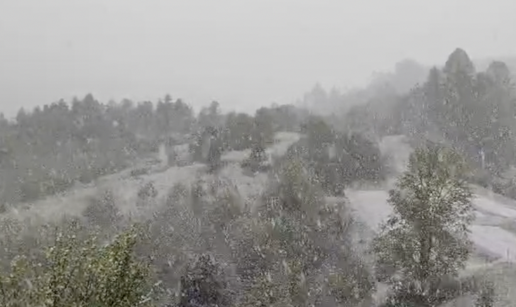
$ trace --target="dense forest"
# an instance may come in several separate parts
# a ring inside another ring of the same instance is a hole
[[[21,108],[15,119],[11,121],[1,118],[0,146],[2,155],[0,166],[2,173],[0,198],[2,203],[14,203],[30,201],[49,195],[62,192],[77,183],[89,184],[100,176],[116,172],[128,167],[137,158],[141,158],[158,151],[159,144],[172,136],[179,136],[184,140],[214,129],[225,130],[220,135],[224,137],[225,149],[241,150],[248,147],[252,131],[257,129],[263,132],[265,139],[270,138],[275,131],[296,129],[299,112],[291,107],[265,108],[258,110],[255,117],[244,114],[221,114],[216,101],[195,115],[191,107],[179,99],[173,101],[169,95],[154,104],[148,101],[136,104],[128,100],[124,100],[120,103],[100,103],[91,94],[81,99],[74,99],[70,104],[62,101],[27,111]]]
[[[2,118],[0,134],[2,153],[1,201],[7,214],[20,205],[66,191],[79,184],[95,184],[96,178],[131,168],[144,158],[155,157],[161,144],[188,145],[188,161],[168,168],[203,166],[192,171],[193,183],[181,182],[168,186],[164,196],[150,180],[137,191],[139,214],[123,215],[114,192],[107,190],[92,196],[82,216],[68,216],[39,226],[12,216],[1,217],[0,305],[5,306],[181,306],[297,306],[438,306],[472,294],[478,306],[494,306],[495,287],[487,278],[461,275],[469,259],[477,255],[468,234],[474,215],[470,182],[495,186],[495,179],[504,178],[514,164],[514,96],[509,69],[501,62],[493,62],[485,72],[476,72],[465,51],[458,49],[452,53],[442,69],[432,68],[425,81],[406,92],[407,82],[397,89],[375,83],[375,94],[342,113],[316,115],[299,106],[285,105],[259,108],[254,114],[234,113],[222,114],[216,101],[195,114],[191,106],[168,95],[156,103],[144,102],[101,103],[91,95],[67,103],[63,101],[29,111],[21,110],[12,122]],[[387,178],[398,176],[387,197],[393,211],[377,230],[367,232],[354,216],[346,192],[357,183],[385,189]],[[392,171],[377,142],[384,136],[405,134],[415,148],[402,174]],[[283,131],[299,136],[282,156],[270,156],[268,150],[280,141],[275,137]],[[243,180],[259,187],[257,198],[246,197],[237,185]],[[236,151],[243,152],[248,156],[237,165],[224,159],[224,154]],[[422,73],[409,64],[398,69],[414,78]],[[242,171],[229,178],[224,171],[232,167]],[[332,104],[343,99],[335,91]],[[320,88],[316,97],[328,97]],[[495,188],[509,194],[501,183]],[[380,299],[380,288],[389,289]]]
[[[306,95],[310,97],[319,97],[319,101],[338,106],[347,106],[339,116],[328,116],[328,121],[343,129],[357,131],[376,139],[389,135],[407,135],[417,147],[427,141],[445,144],[460,152],[475,170],[471,181],[508,196],[516,197],[514,189],[515,134],[516,130],[514,119],[516,114],[515,105],[516,97],[514,89],[513,76],[505,62],[492,61],[484,71],[476,71],[474,64],[464,50],[456,49],[443,65],[434,67],[428,70],[412,61],[401,61],[394,74],[381,76],[366,89],[361,91],[361,99],[357,101],[357,96],[342,95],[329,99],[330,95],[320,88],[316,88]],[[426,73],[426,77],[421,78],[422,73]]]

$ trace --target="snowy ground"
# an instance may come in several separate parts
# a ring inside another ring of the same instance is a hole
[[[75,216],[79,216],[88,204],[88,198],[96,194],[100,190],[109,189],[113,191],[118,205],[122,213],[129,213],[136,210],[136,194],[139,188],[148,182],[152,181],[158,191],[160,197],[166,197],[168,191],[176,182],[188,185],[192,183],[200,176],[205,176],[205,165],[197,163],[181,167],[169,167],[159,163],[148,167],[150,173],[139,176],[130,176],[131,169],[116,174],[103,177],[97,180],[95,184],[79,186],[60,195],[30,203],[11,209],[7,216],[23,219],[29,219],[33,222],[42,222],[58,219],[65,214]],[[244,151],[240,152],[230,152],[223,155],[222,159],[230,163],[220,172],[220,176],[227,182],[232,182],[244,199],[251,198],[261,193],[267,179],[265,174],[259,174],[252,177],[243,175],[239,162],[248,157],[249,152]],[[299,135],[295,133],[281,132],[276,135],[274,144],[266,150],[270,158],[274,156],[280,156],[284,154],[290,145],[299,140]],[[134,168],[144,167],[147,162],[143,162]]]
[[[512,209],[500,206],[500,214],[496,211],[499,205],[495,204],[492,209],[489,207],[492,202],[490,199],[477,196],[474,200],[474,204],[477,209],[475,222],[471,227],[471,238],[480,252],[490,257],[504,259],[512,262],[516,262],[516,235],[503,228],[508,216],[512,221],[516,223],[516,207]],[[355,190],[353,191],[347,191],[346,194],[358,218],[376,231],[383,220],[384,221],[392,211],[391,206],[387,203],[388,191],[365,191]],[[488,211],[488,214],[483,213]]]

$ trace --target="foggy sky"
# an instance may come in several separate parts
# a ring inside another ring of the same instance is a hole
[[[240,110],[274,102],[289,103],[300,96],[318,81],[326,87],[334,85],[343,88],[359,85],[365,82],[374,70],[391,69],[396,61],[409,57],[426,64],[443,63],[449,53],[457,47],[463,48],[474,58],[504,55],[516,55],[516,2],[507,0],[435,0],[431,1],[405,0],[216,0],[0,0],[0,109],[11,115],[21,106],[31,107],[90,92],[103,101],[127,97],[136,100],[155,99],[169,93],[194,105],[205,105],[216,99],[224,106]]]

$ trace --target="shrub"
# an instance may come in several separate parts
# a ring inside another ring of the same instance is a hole
[[[221,230],[225,228],[229,223],[237,218],[242,215],[243,209],[242,200],[240,199],[240,195],[238,195],[238,191],[234,191],[230,188],[226,188],[222,193],[222,195],[216,195],[214,201],[213,208],[210,208],[208,217],[211,223],[217,230]]]
[[[133,177],[138,177],[143,175],[147,175],[149,173],[149,169],[145,167],[141,168],[139,168],[131,170],[130,172],[130,176]]]
[[[106,190],[99,192],[96,196],[90,197],[89,204],[84,211],[83,215],[91,225],[103,226],[110,225],[115,225],[121,218],[119,210],[116,205],[115,196],[111,190]]]
[[[372,291],[375,290],[375,284],[372,276],[364,265],[358,261],[352,263],[345,269],[340,272],[329,275],[329,288],[331,295],[335,298],[337,302],[346,306],[355,306],[365,298],[369,296]]]
[[[245,169],[249,169],[252,173],[259,172],[265,172],[269,170],[270,166],[266,164],[267,160],[267,155],[263,146],[259,145],[255,145],[251,150],[250,156],[241,163],[241,167]]]
[[[168,206],[172,206],[181,200],[187,197],[189,192],[188,187],[184,184],[179,182],[179,183],[174,184],[174,186],[168,192],[166,205]]]
[[[151,198],[155,198],[158,196],[158,192],[154,185],[155,184],[151,181],[149,182],[148,182],[140,188],[137,194],[138,198],[141,200],[147,200]]]
[[[177,152],[174,150],[172,150],[172,151],[168,153],[167,158],[167,165],[170,166],[174,166],[178,164],[178,160],[179,158]]]

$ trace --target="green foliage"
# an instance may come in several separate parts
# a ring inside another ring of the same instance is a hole
[[[156,272],[156,277],[161,283],[162,287],[168,291],[172,291],[177,288],[179,282],[183,267],[193,249],[198,246],[199,240],[199,233],[196,221],[193,215],[187,206],[187,203],[182,196],[175,198],[170,195],[164,205],[155,213],[153,217],[145,221],[146,231],[145,230],[146,238],[142,240],[137,248],[138,255],[151,259],[151,263]],[[173,292],[166,296],[173,296]]]
[[[446,149],[431,146],[415,151],[410,157],[408,169],[399,180],[395,189],[390,191],[389,203],[393,206],[394,212],[383,226],[381,232],[374,240],[373,248],[380,263],[389,264],[398,270],[402,283],[401,291],[410,291],[412,297],[418,297],[429,304],[436,298],[437,292],[432,286],[435,281],[447,276],[457,276],[458,270],[462,268],[471,251],[471,243],[468,238],[468,227],[473,218],[473,210],[471,202],[472,194],[465,178],[466,167],[459,155]]]
[[[122,307],[143,306],[154,306],[155,301],[151,270],[148,265],[135,258],[132,252],[138,238],[138,233],[135,228],[116,237],[109,244],[103,244],[94,236],[90,236],[85,240],[76,236],[78,228],[73,226],[58,233],[52,246],[47,249],[43,263],[24,256],[15,257],[11,265],[10,270],[1,274],[0,279],[1,305],[6,307],[13,306],[118,306]]]
[[[274,137],[274,133],[281,130],[280,118],[274,118],[279,115],[280,110],[274,109],[260,108],[255,112],[254,119],[254,127],[253,131],[251,135],[252,144],[260,145],[265,146],[272,142]]]
[[[178,185],[171,190],[163,206],[157,206],[153,217],[145,221],[145,240],[138,240],[135,230],[111,239],[112,232],[125,223],[117,207],[115,195],[109,190],[92,197],[84,213],[89,228],[80,230],[64,229],[45,255],[40,250],[50,239],[48,228],[40,233],[30,229],[30,236],[20,235],[23,239],[1,238],[8,251],[2,251],[3,258],[10,260],[14,254],[23,254],[1,276],[0,283],[6,294],[4,306],[152,306],[156,293],[152,281],[159,279],[164,288],[172,292],[180,284],[187,297],[200,296],[200,301],[228,305],[235,296],[254,306],[258,300],[277,306],[309,306],[328,292],[340,302],[359,301],[370,294],[373,288],[369,271],[352,253],[348,238],[351,222],[348,218],[344,203],[327,203],[319,184],[310,180],[311,174],[306,161],[299,159],[282,166],[277,183],[273,181],[258,206],[257,212],[252,211],[246,205],[236,190],[216,176],[202,175],[214,179],[188,187]],[[296,131],[308,115],[293,106],[275,106],[258,110],[253,116],[239,114],[223,116],[215,102],[195,118],[190,108],[180,100],[173,101],[169,95],[155,107],[149,101],[136,105],[127,100],[120,103],[102,104],[89,95],[82,100],[75,99],[71,106],[61,102],[30,113],[21,111],[15,123],[7,123],[7,128],[0,133],[2,159],[0,168],[5,176],[2,182],[6,194],[0,196],[13,202],[31,200],[62,191],[77,181],[90,183],[100,176],[115,172],[129,165],[133,158],[155,152],[158,144],[172,133],[184,134],[193,131],[202,131],[192,149],[198,161],[206,162],[215,169],[219,165],[223,150],[251,148],[250,162],[260,164],[265,161],[265,147],[273,142],[274,133],[281,130]],[[316,122],[309,135],[313,149],[337,142],[332,130],[324,130],[325,122]],[[229,279],[222,275],[222,264],[201,256],[193,263],[188,263],[189,256],[208,250],[235,265],[237,273]],[[157,192],[152,183],[147,183],[137,194],[141,201],[156,198]],[[23,221],[11,227],[12,234],[21,230]],[[96,236],[90,236],[90,228],[102,229]],[[132,171],[130,176],[141,176],[144,169]],[[353,298],[347,293],[349,289],[358,289]],[[193,304],[183,296],[181,305]],[[157,275],[152,274],[149,265],[154,265]],[[206,148],[204,140],[214,137]],[[150,263],[140,262],[143,257],[149,258]],[[233,288],[226,281],[234,281],[237,286]],[[331,282],[326,279],[330,266]]]
[[[255,118],[260,131],[263,131],[265,135],[269,135],[277,131],[286,131],[299,132],[300,125],[309,117],[309,111],[301,108],[298,108],[293,105],[273,105],[269,108],[263,107],[257,110],[255,114]]]
[[[307,135],[310,147],[316,150],[318,145],[328,145],[334,142],[335,132],[322,118],[318,117],[312,116],[302,126],[301,132]]]
[[[309,293],[310,289],[307,286],[300,263],[295,260],[290,260],[278,265],[275,272],[266,272],[259,275],[249,289],[245,292],[242,306],[253,306],[309,306]]]
[[[216,170],[220,163],[220,158],[223,152],[227,150],[239,150],[252,149],[253,153],[259,150],[274,142],[275,124],[272,117],[272,111],[264,108],[256,112],[255,117],[242,113],[230,113],[225,116],[225,122],[223,127],[220,125],[210,125],[203,123],[199,132],[194,137],[193,141],[190,145],[190,152],[194,160],[207,163],[211,171]],[[205,110],[202,117],[198,120],[205,120],[212,123],[214,119],[208,120],[209,116],[214,117],[215,115],[207,115],[208,110]],[[248,160],[249,163],[254,165],[254,161]],[[221,121],[218,118],[216,122]]]
[[[275,130],[274,129],[272,119],[265,115],[263,111],[261,112],[257,112],[254,117],[242,113],[238,114],[231,113],[226,116],[226,124],[222,138],[224,147],[229,150],[240,150],[251,149],[253,153],[260,153],[260,150],[264,150],[265,147],[273,142],[274,134]],[[253,156],[251,159],[258,158]]]
[[[386,172],[384,161],[381,155],[378,145],[362,135],[355,133],[348,135],[339,135],[336,142],[336,149],[339,154],[336,160],[344,164],[342,172],[344,176],[346,184],[355,180],[363,180],[372,182],[376,182],[385,178]]]
[[[212,202],[212,206],[208,207],[207,215],[210,223],[216,231],[220,231],[223,232],[229,225],[233,221],[239,217],[243,214],[243,205],[239,195],[237,194],[238,192],[231,189],[228,187],[223,190],[221,194],[214,195]]]
[[[194,119],[193,109],[180,99],[173,101],[170,95],[166,95],[163,101],[159,101],[156,106],[156,127],[159,132],[159,136],[167,136],[169,132],[185,133],[189,132],[192,127]]]

